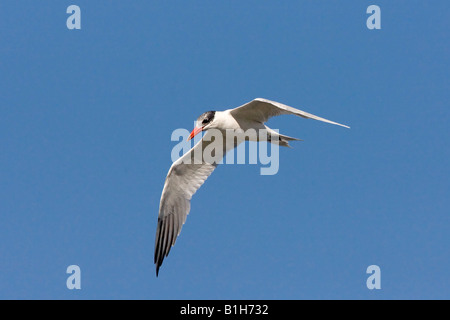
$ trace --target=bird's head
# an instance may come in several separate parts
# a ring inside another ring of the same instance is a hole
[[[197,119],[195,127],[189,136],[188,140],[192,139],[194,136],[203,131],[205,131],[209,129],[214,127],[214,125],[215,111],[208,111],[204,113]]]

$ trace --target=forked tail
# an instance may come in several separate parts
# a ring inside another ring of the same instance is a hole
[[[292,148],[291,147],[288,142],[291,141],[301,141],[303,140],[299,139],[284,135],[280,134],[279,135],[279,145],[281,146],[288,147]]]

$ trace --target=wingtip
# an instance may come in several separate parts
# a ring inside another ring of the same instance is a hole
[[[330,120],[326,121],[329,122],[329,123],[337,125],[343,127],[350,129],[350,127],[346,125],[332,121],[328,121]]]

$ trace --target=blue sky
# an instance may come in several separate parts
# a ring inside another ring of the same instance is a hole
[[[0,3],[0,189],[0,299],[448,299],[450,290],[449,147],[449,1],[259,1],[8,1]],[[153,262],[154,239],[160,198],[164,180],[171,163],[172,131],[178,128],[192,129],[193,122],[203,111],[235,107],[258,97],[269,98],[350,126],[351,130],[310,120],[287,116],[271,119],[268,126],[304,140],[280,151],[280,171],[274,176],[260,176],[258,165],[221,165],[191,200],[191,211],[183,230],[156,278]],[[66,289],[66,267],[73,264],[81,267],[81,290]],[[366,268],[373,263],[381,268],[381,290],[366,289]],[[81,30],[66,29],[67,7],[73,3],[81,7]],[[380,5],[382,30],[368,30],[366,8],[372,4]]]

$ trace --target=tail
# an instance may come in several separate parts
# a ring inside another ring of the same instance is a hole
[[[288,136],[279,134],[278,138],[279,140],[279,145],[282,146],[292,148],[289,144],[289,141],[303,141],[300,139],[295,138]]]
[[[301,141],[303,140],[299,139],[284,135],[280,134],[277,132],[266,126],[264,127],[266,128],[268,135],[268,141],[272,143],[279,144],[280,146],[289,147],[291,148],[290,144],[289,146],[289,141]]]

